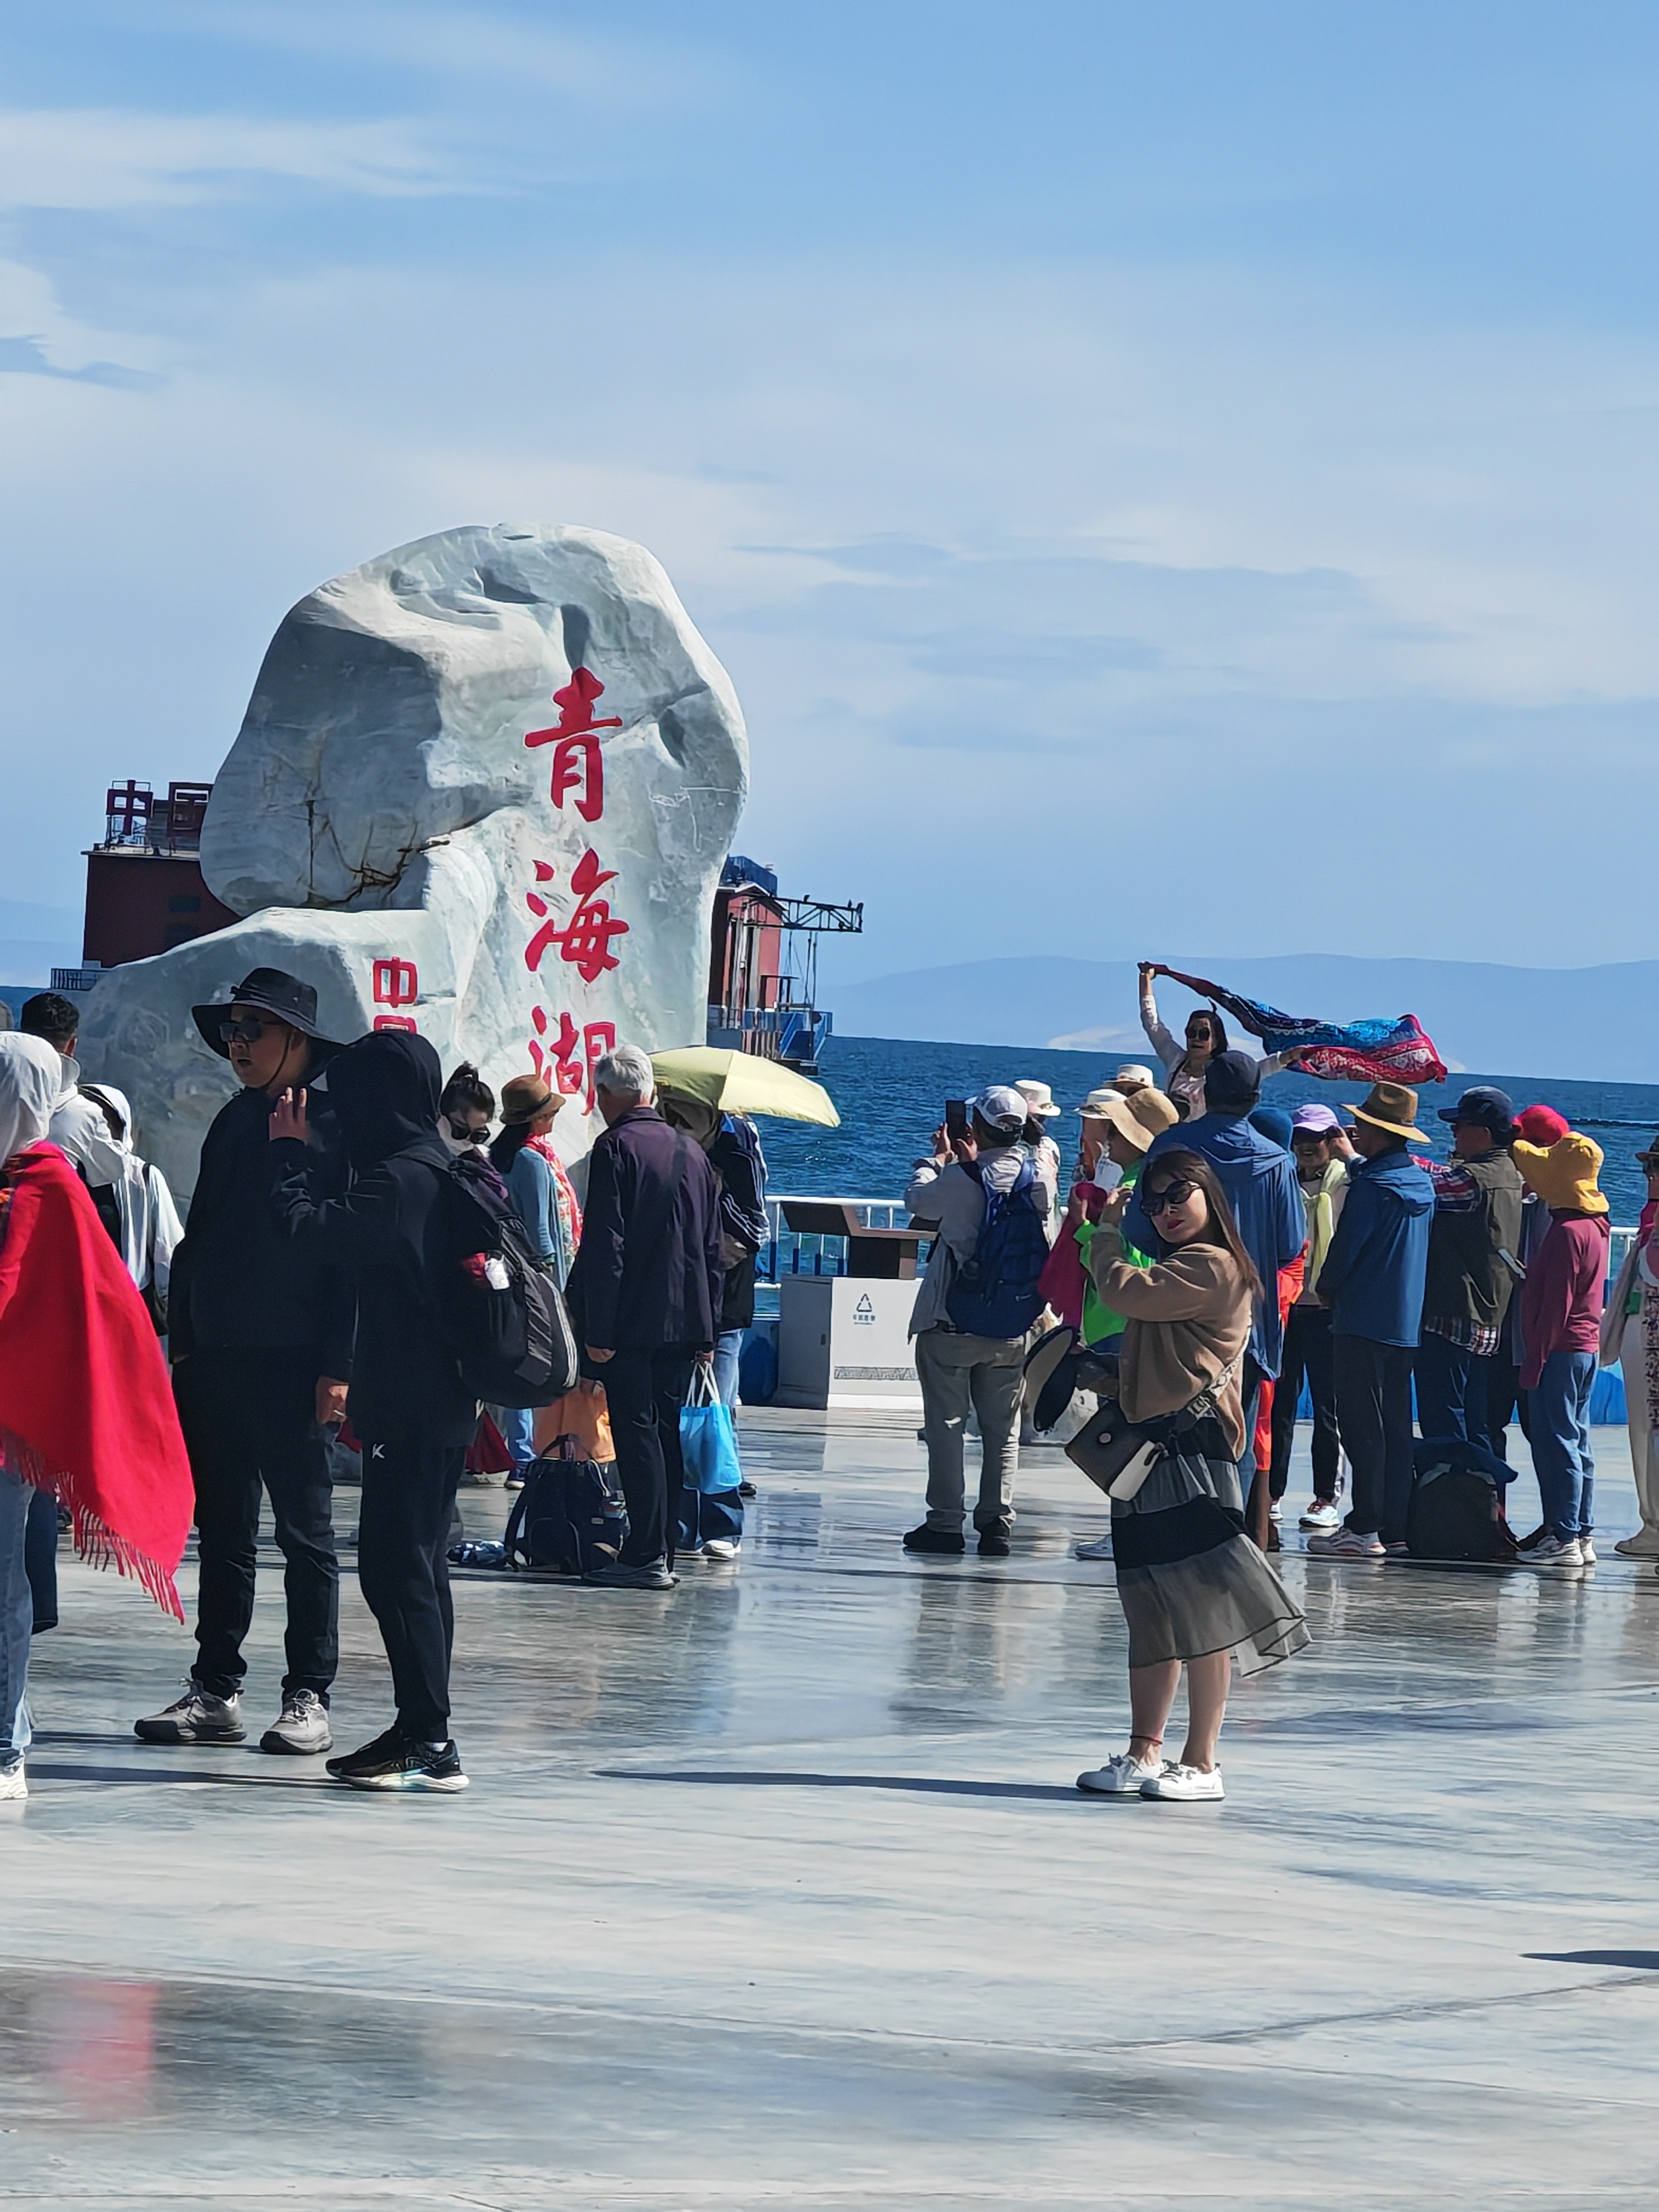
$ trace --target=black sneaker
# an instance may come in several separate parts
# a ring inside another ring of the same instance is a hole
[[[980,1558],[1004,1559],[1011,1555],[1010,1539],[1005,1531],[993,1527],[980,1531],[977,1549]]]
[[[633,1590],[668,1591],[678,1587],[678,1577],[659,1562],[645,1566],[636,1567],[617,1564],[590,1571],[582,1577],[585,1583],[599,1587]]]
[[[962,1533],[940,1530],[925,1523],[906,1533],[902,1539],[903,1548],[910,1552],[946,1556],[961,1557],[965,1552],[965,1540]]]
[[[418,1741],[393,1729],[354,1753],[326,1762],[326,1771],[333,1778],[355,1788],[388,1790],[404,1789],[455,1793],[470,1786],[453,1741],[434,1745]]]

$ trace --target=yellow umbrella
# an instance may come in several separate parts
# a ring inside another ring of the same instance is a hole
[[[694,1097],[717,1109],[750,1115],[767,1115],[838,1127],[841,1119],[825,1089],[781,1063],[731,1049],[695,1047],[653,1054],[651,1058],[659,1087]]]

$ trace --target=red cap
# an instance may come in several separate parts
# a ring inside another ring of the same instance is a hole
[[[1536,1104],[1526,1109],[1516,1116],[1516,1126],[1527,1142],[1541,1148],[1551,1147],[1570,1133],[1570,1125],[1559,1113],[1545,1105]]]

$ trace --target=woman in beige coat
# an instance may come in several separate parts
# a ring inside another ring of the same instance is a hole
[[[1303,1616],[1264,1555],[1245,1534],[1238,1465],[1248,1446],[1238,1380],[1258,1284],[1212,1165],[1200,1154],[1179,1149],[1158,1155],[1141,1178],[1140,1201],[1163,1249],[1148,1269],[1127,1261],[1119,1226],[1128,1194],[1109,1194],[1090,1259],[1102,1300],[1126,1316],[1119,1365],[1119,1404],[1129,1422],[1152,1429],[1165,1448],[1132,1498],[1112,1500],[1112,1539],[1118,1592],[1127,1625],[1132,1735],[1128,1750],[1078,1778],[1085,1790],[1179,1800],[1217,1800],[1224,1795],[1216,1754],[1235,1655],[1243,1672],[1257,1671],[1299,1650],[1310,1641]],[[1159,1758],[1183,1662],[1188,1669],[1188,1727],[1179,1762]]]

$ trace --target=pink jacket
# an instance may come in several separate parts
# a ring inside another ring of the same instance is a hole
[[[1610,1238],[1607,1216],[1552,1211],[1552,1224],[1530,1263],[1522,1291],[1522,1328],[1525,1357],[1520,1380],[1524,1389],[1537,1388],[1544,1363],[1555,1352],[1597,1352]]]

